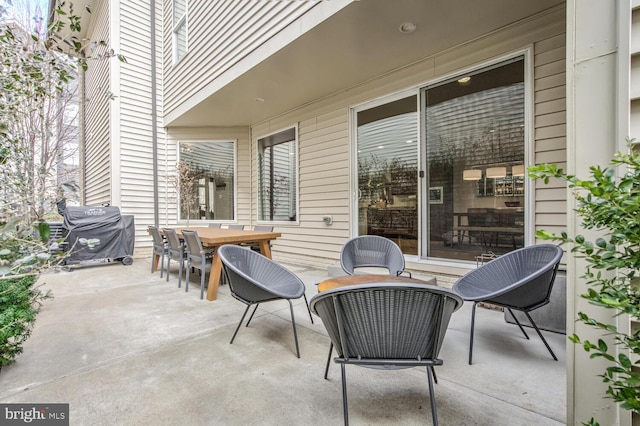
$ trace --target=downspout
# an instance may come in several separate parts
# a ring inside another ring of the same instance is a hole
[[[159,205],[158,162],[158,143],[157,118],[156,71],[156,45],[155,4],[155,0],[150,0],[150,23],[151,75],[151,114],[152,136],[153,184],[153,209],[154,225],[159,227]]]
[[[79,121],[81,126],[81,130],[79,133],[78,160],[79,168],[78,172],[79,198],[80,205],[86,205],[86,191],[85,187],[86,179],[86,165],[85,161],[86,155],[86,142],[87,138],[86,131],[86,73],[82,67],[79,67],[80,86],[78,95],[80,107],[79,115],[80,113]],[[84,52],[80,54],[84,56]]]

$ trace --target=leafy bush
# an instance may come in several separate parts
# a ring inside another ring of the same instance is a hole
[[[602,231],[603,236],[591,243],[581,234],[571,238],[564,232],[558,235],[543,231],[537,231],[537,238],[554,240],[572,246],[571,252],[576,253],[588,263],[583,277],[589,287],[586,294],[580,295],[592,304],[614,312],[613,318],[625,313],[634,321],[640,320],[640,221],[640,155],[634,152],[633,141],[629,141],[630,153],[616,153],[609,167],[591,166],[589,179],[580,179],[575,176],[566,174],[554,164],[545,164],[529,168],[529,177],[541,179],[547,184],[551,177],[566,181],[570,188],[575,188],[574,197],[578,202],[577,212],[584,228]],[[571,341],[582,346],[585,351],[591,353],[590,358],[603,358],[609,362],[609,366],[600,376],[607,387],[606,395],[619,404],[621,408],[640,414],[640,330],[633,330],[629,333],[619,330],[615,324],[604,323],[583,312],[579,312],[577,320],[601,331],[616,343],[613,349],[601,338],[596,342],[583,340],[575,334],[569,337]],[[588,425],[598,424],[592,418]]]
[[[38,276],[28,275],[20,278],[0,280],[0,369],[5,365],[10,364],[23,349],[22,345],[31,334],[37,314],[41,306],[41,301],[49,297],[49,293],[43,293],[39,287],[35,285]]]

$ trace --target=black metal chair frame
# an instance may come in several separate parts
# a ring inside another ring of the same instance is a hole
[[[297,357],[300,358],[300,354],[292,300],[303,296],[312,324],[313,319],[305,292],[305,285],[295,274],[274,261],[251,250],[235,245],[224,245],[218,249],[218,254],[222,263],[223,269],[231,294],[234,298],[247,305],[245,310],[231,339],[230,344],[232,344],[251,306],[255,305],[253,310],[245,326],[248,327],[260,303],[279,300],[287,300],[289,304]],[[296,294],[292,297],[276,289],[269,287],[269,283],[260,281],[248,271],[242,270],[238,265],[234,264],[234,258],[241,254],[257,265],[256,270],[262,271],[263,275],[276,280],[290,280],[300,285],[300,294]]]
[[[433,424],[438,424],[433,382],[435,378],[433,367],[444,364],[438,356],[452,313],[463,305],[463,300],[450,290],[430,285],[395,283],[375,283],[336,288],[312,296],[310,303],[311,310],[322,319],[338,355],[333,361],[340,364],[341,370],[344,424],[348,426],[348,403],[345,365],[350,364],[374,368],[397,369],[421,366],[426,367]]]
[[[517,310],[524,313],[551,355],[554,360],[559,360],[529,313],[549,303],[551,293],[563,251],[560,247],[549,244],[542,244],[526,247],[512,251],[478,267],[461,278],[454,284],[453,291],[460,295],[464,300],[473,302],[471,318],[469,353],[468,364],[472,364],[476,307],[478,303],[482,302],[506,308],[526,339],[531,340],[519,320],[515,316],[512,310]],[[501,282],[505,285],[493,289],[483,288],[483,284],[488,282],[495,286]],[[513,269],[520,266],[520,270]]]

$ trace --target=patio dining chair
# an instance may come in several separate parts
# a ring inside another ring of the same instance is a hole
[[[221,225],[218,223],[209,223],[208,226],[210,228],[221,228]]]
[[[168,252],[168,247],[166,241],[160,232],[159,228],[155,226],[149,226],[148,230],[152,237],[153,241],[152,259],[151,266],[151,272],[154,272],[154,265],[156,256],[160,256],[160,260],[158,263],[160,271],[160,278],[163,278],[164,260],[165,256]]]
[[[405,270],[405,261],[403,253],[397,244],[388,238],[374,235],[361,235],[353,238],[347,241],[342,248],[340,255],[341,268],[349,275],[354,275],[357,268],[366,267],[373,267],[386,268],[390,275],[399,276],[405,272],[411,278],[411,273]]]
[[[167,249],[166,280],[169,281],[170,267],[171,260],[174,260],[178,262],[179,269],[178,278],[178,288],[181,288],[181,283],[184,263],[187,256],[184,245],[180,240],[175,230],[171,228],[163,228],[162,231],[166,239],[168,248]]]
[[[182,230],[182,235],[185,242],[187,257],[185,292],[188,292],[190,280],[190,272],[192,268],[200,270],[200,298],[204,299],[205,279],[206,272],[210,272],[212,265],[213,251],[205,249],[196,231],[190,230]]]
[[[300,358],[300,354],[292,301],[303,296],[312,324],[313,320],[305,293],[305,284],[295,274],[274,261],[251,250],[246,249],[236,245],[224,245],[217,250],[219,255],[231,294],[234,298],[247,305],[245,310],[231,339],[230,344],[232,344],[249,309],[253,304],[255,306],[246,324],[248,327],[259,305],[265,302],[281,300],[287,300],[289,304],[297,357]]]
[[[228,229],[235,230],[242,230],[244,229],[244,225],[234,224],[230,224],[229,226],[228,224]]]
[[[260,231],[273,232],[274,227],[273,226],[261,225],[257,225],[253,227],[254,232],[255,231]],[[261,245],[257,243],[253,243],[249,245],[250,249],[259,253],[261,252],[260,246]],[[271,242],[269,242],[270,247],[271,246]]]
[[[529,313],[549,303],[550,297],[556,274],[563,252],[560,247],[549,244],[542,244],[527,247],[512,251],[486,263],[466,274],[455,283],[452,290],[466,301],[473,301],[473,305],[471,317],[469,356],[468,363],[472,364],[476,307],[478,303],[483,302],[502,307],[507,309],[528,341],[529,337],[514,314],[512,310],[522,311],[526,316],[553,358],[557,362],[557,358]]]
[[[395,283],[377,283],[340,287],[319,293],[311,297],[310,306],[312,312],[321,318],[337,354],[333,361],[341,365],[341,374],[344,424],[348,426],[348,409],[346,375],[346,364],[383,369],[398,369],[414,367],[426,367],[433,424],[438,424],[433,382],[433,367],[444,364],[438,357],[452,313],[462,306],[463,300],[450,290],[430,285]]]

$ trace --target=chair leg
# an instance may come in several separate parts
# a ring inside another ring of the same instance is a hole
[[[303,293],[303,295],[305,302],[310,318],[312,324],[314,324],[314,322],[310,309],[306,295],[306,294]]]
[[[470,334],[469,355],[469,356],[468,362],[470,366],[472,363],[473,341],[474,339],[474,335],[475,315],[477,302],[474,302],[472,309],[471,320]]]
[[[528,312],[524,312],[525,314],[528,318],[530,322],[533,326],[541,339],[552,356],[555,361],[557,361],[558,360],[556,356],[543,336],[536,324],[531,317]]]
[[[170,263],[171,259],[171,255],[169,255],[168,257],[167,255],[166,273],[166,279],[167,283],[169,281]]]
[[[163,276],[164,266],[164,250],[161,255],[160,266],[160,278],[164,277]]]
[[[232,344],[242,323],[251,305],[247,305],[247,306],[239,323],[234,333],[230,342],[230,344]]]
[[[186,271],[185,291],[186,292],[190,291],[189,290],[190,274],[191,265],[189,264],[191,263],[189,259],[187,262]]]
[[[345,369],[345,365],[343,362],[341,365],[342,391],[343,401],[343,406],[344,426],[348,426],[349,422],[348,421],[348,410],[347,395],[346,374]]]
[[[297,358],[300,358],[300,354],[298,341],[296,327],[294,314],[293,307],[291,300],[288,300],[290,307],[291,316],[293,329],[295,343],[296,349]]]
[[[513,312],[510,308],[507,308],[511,315],[514,320],[519,327],[522,332],[527,340],[531,340],[530,339],[528,335],[517,318],[515,316]]]
[[[258,307],[260,303],[256,303],[256,304],[252,313],[246,324],[246,327],[248,327]]]
[[[331,355],[333,350],[333,343],[331,343],[327,359],[326,367],[325,368],[324,379],[327,380],[328,378],[328,373],[331,359]]]
[[[433,377],[432,378],[433,372],[433,366],[429,366],[431,367],[427,367],[428,379],[430,398],[431,407],[432,413],[433,425],[436,426],[438,425],[437,413],[436,408],[436,403],[434,394]]]
[[[205,281],[206,274],[204,270],[201,270],[201,287],[200,294],[200,298],[202,301],[204,297]]]
[[[181,258],[179,265],[179,275],[178,288],[181,288],[181,282],[183,266],[184,261]]]
[[[432,366],[434,365],[430,366],[431,371],[433,376],[434,382],[435,383],[437,384],[438,382],[434,366]]]

